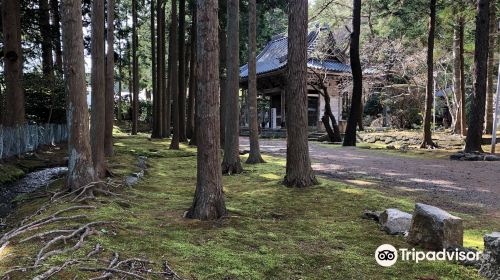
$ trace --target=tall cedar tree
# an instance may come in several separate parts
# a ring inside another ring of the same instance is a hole
[[[488,0],[478,0],[477,6],[475,40],[475,50],[474,54],[475,68],[474,75],[475,77],[474,88],[471,105],[471,112],[469,115],[468,128],[465,148],[465,152],[481,152],[483,151],[481,146],[485,111],[487,75],[487,65],[489,45],[489,10],[490,6]]]
[[[132,135],[137,135],[138,130],[139,100],[139,80],[138,57],[137,53],[138,47],[138,27],[137,0],[132,0],[132,76],[133,97],[132,104]]]
[[[225,124],[224,156],[222,164],[222,170],[223,174],[240,174],[243,170],[241,163],[239,153],[239,107],[238,103],[239,91],[239,0],[227,0],[227,13],[228,18],[227,31],[228,42],[227,47],[227,70],[226,93]]]
[[[248,100],[250,123],[250,151],[249,156],[246,162],[254,164],[264,162],[260,153],[258,121],[257,102],[257,89],[256,66],[256,0],[249,0],[248,6],[249,10],[249,21],[248,23],[249,27],[248,31],[249,39],[249,52],[248,67],[249,71],[248,82]]]
[[[457,107],[454,127],[453,129],[454,133],[462,135],[462,131],[464,131],[465,120],[464,99],[462,99],[463,92],[462,91],[462,70],[463,58],[461,54],[461,50],[463,46],[463,41],[461,35],[463,32],[464,25],[463,16],[459,12],[461,6],[461,2],[453,4],[453,11],[455,16],[453,30],[454,28],[453,35],[453,85],[455,98],[457,103]]]
[[[2,124],[5,126],[11,127],[25,123],[24,92],[22,85],[23,69],[23,57],[21,45],[21,28],[20,1],[16,0],[4,0],[2,4],[2,18],[4,45],[3,49],[4,59],[5,86],[4,105]]]
[[[171,104],[172,94],[170,90],[170,85],[167,81],[167,76],[170,72],[171,56],[170,46],[171,48],[171,43],[169,40],[168,67],[168,71],[166,66],[167,60],[165,57],[166,53],[166,38],[165,34],[166,26],[165,20],[166,16],[166,5],[162,4],[159,10],[160,14],[160,20],[159,39],[161,42],[158,47],[161,54],[158,61],[160,69],[161,75],[161,90],[159,87],[162,110],[162,137],[170,137],[171,133]],[[169,28],[169,33],[171,33],[171,24]]]
[[[115,82],[115,74],[114,70],[115,66],[114,38],[114,19],[115,7],[114,0],[107,0],[107,45],[106,68],[105,97],[105,121],[104,144],[104,152],[106,157],[113,156],[113,132],[114,110],[114,98],[115,94],[114,90]]]
[[[197,170],[197,183],[193,203],[186,216],[193,219],[212,220],[225,216],[227,212],[225,206],[220,162],[219,115],[219,67],[218,21],[217,13],[218,9],[217,0],[197,0],[197,79],[198,83],[197,90],[197,104],[196,117],[198,121],[197,132],[198,139]]]
[[[431,123],[432,117],[432,112],[434,97],[434,54],[435,29],[436,25],[436,0],[430,0],[430,13],[429,26],[428,39],[427,62],[427,74],[426,97],[425,103],[424,124],[424,130],[423,141],[420,148],[435,148],[436,146],[432,139]]]
[[[39,14],[38,12],[41,39],[42,53],[42,70],[44,77],[50,81],[53,79],[53,65],[54,65],[52,53],[52,36],[50,24],[50,9],[48,0],[39,0]]]
[[[362,72],[359,54],[361,15],[361,0],[353,0],[353,17],[352,21],[353,25],[353,30],[351,34],[350,52],[350,56],[353,80],[353,88],[351,106],[349,114],[343,146],[356,146],[356,128],[361,119],[362,111]]]
[[[185,38],[186,26],[185,28],[186,16],[186,0],[179,0],[179,28],[178,33],[179,37],[178,42],[179,45],[178,50],[178,56],[179,60],[178,71],[179,71],[178,78],[179,100],[178,99],[179,112],[179,142],[187,142],[186,131],[186,65],[185,63],[186,59]]]
[[[105,176],[104,147],[105,113],[105,54],[104,31],[104,0],[93,0],[92,5],[91,30],[91,56],[92,60],[91,75],[91,141],[93,161],[96,174],[99,178]]]
[[[60,21],[59,0],[50,0],[52,23],[52,27],[51,27],[53,34],[53,46],[55,53],[55,67],[58,72],[62,74],[63,69],[62,60],[62,47],[61,40]]]
[[[491,134],[493,129],[494,97],[496,89],[494,85],[495,77],[495,71],[496,65],[495,54],[497,38],[497,29],[498,31],[496,12],[496,5],[497,1],[490,1],[490,8],[489,15],[490,13],[489,26],[489,45],[488,64],[487,69],[488,73],[487,80],[487,87],[486,94],[487,92],[486,104],[485,127],[485,131],[487,134]]]
[[[155,11],[155,0],[150,0],[150,29],[151,51],[151,67],[152,85],[153,107],[153,112],[152,117],[153,121],[151,138],[161,138],[161,118],[157,86],[158,79],[157,78],[157,70],[160,77],[161,77],[161,73],[159,73],[159,68],[156,67],[157,63],[156,58],[157,49],[156,48],[156,39],[155,18],[156,20]]]
[[[308,0],[298,0],[289,2],[288,55],[288,70],[286,96],[288,112],[287,117],[287,149],[286,174],[283,182],[286,186],[293,187],[307,187],[318,183],[312,169],[309,154],[307,129],[308,131],[307,86],[307,54]]]
[[[61,5],[63,46],[65,55],[64,62],[64,67],[66,91],[68,96],[67,109],[67,124],[69,128],[68,146],[69,154],[68,166],[67,185],[71,190],[76,190],[96,180],[95,174],[92,161],[88,121],[89,117],[86,95],[85,67],[84,56],[83,28],[82,23],[81,4],[81,0],[63,0]]]
[[[173,110],[172,114],[173,122],[173,135],[170,147],[170,149],[179,149],[180,134],[180,130],[179,125],[180,125],[179,114],[179,92],[178,77],[179,73],[178,40],[178,30],[177,7],[177,0],[172,0],[171,21],[171,36],[170,40],[171,44],[170,49],[172,54],[169,67],[170,67],[169,82],[170,91],[173,98],[173,102],[172,106]]]
[[[196,145],[195,132],[195,114],[196,74],[196,6],[195,1],[190,1],[190,7],[192,16],[192,20],[190,33],[190,45],[191,49],[190,53],[189,72],[189,94],[187,112],[187,116],[186,135],[190,140],[189,145]]]

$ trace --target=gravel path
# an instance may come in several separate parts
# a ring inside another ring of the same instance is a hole
[[[418,158],[388,154],[379,151],[349,147],[345,148],[336,146],[328,147],[318,143],[310,142],[310,149],[313,167],[319,174],[362,187],[378,189],[388,193],[410,196],[419,202],[432,204],[450,210],[474,214],[484,214],[495,217],[500,218],[500,162],[479,162],[453,161],[446,159]],[[261,150],[265,153],[281,156],[286,156],[286,140],[261,140]],[[241,137],[240,142],[242,150],[249,150],[248,138]]]

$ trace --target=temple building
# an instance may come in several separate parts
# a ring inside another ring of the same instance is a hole
[[[351,68],[346,63],[345,51],[340,50],[336,44],[335,38],[327,27],[320,27],[316,25],[309,33],[307,38],[308,42],[308,124],[311,131],[324,129],[321,119],[325,110],[325,101],[321,94],[321,89],[320,85],[326,87],[330,100],[331,109],[337,121],[342,126],[346,118],[349,104],[349,93],[341,91],[340,83],[351,79]],[[287,79],[287,52],[288,38],[284,36],[277,36],[268,43],[257,57],[256,67],[257,71],[257,86],[259,105],[259,119],[262,128],[281,129],[286,127],[285,118],[287,112],[286,105],[285,91]],[[246,94],[248,86],[248,64],[240,67],[240,87],[243,93],[243,108],[245,108]],[[248,115],[245,109],[242,110],[241,124],[243,128],[248,125]]]

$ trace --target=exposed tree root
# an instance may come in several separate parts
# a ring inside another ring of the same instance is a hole
[[[59,266],[55,266],[51,268],[45,272],[39,275],[34,277],[33,280],[44,280],[48,279],[57,273],[61,271],[67,267],[72,265],[80,263],[78,260],[68,260],[61,265]]]
[[[67,235],[61,235],[56,237],[47,243],[38,253],[36,258],[35,265],[38,265],[49,257],[59,254],[65,253],[79,249],[84,243],[85,238],[90,235],[94,232],[92,228],[93,226],[111,223],[112,222],[105,222],[102,221],[98,222],[93,222],[86,224],[75,230],[71,233]],[[63,249],[57,249],[50,251],[48,251],[50,247],[60,242],[66,243],[69,240],[77,236],[80,235],[79,241],[72,247]]]
[[[13,238],[19,235],[24,233],[38,228],[44,225],[62,221],[81,219],[87,218],[87,216],[85,215],[63,216],[59,216],[63,213],[74,210],[81,209],[95,209],[95,206],[74,206],[56,212],[48,217],[42,218],[14,229],[4,234],[0,239],[0,244],[4,244]],[[22,220],[24,223],[31,218],[35,216],[35,215],[28,217],[29,219]]]
[[[100,243],[96,243],[96,244],[93,251],[89,252],[86,257],[89,258],[97,254],[101,251],[102,247],[101,247]]]

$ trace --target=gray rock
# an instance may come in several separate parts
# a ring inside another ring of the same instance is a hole
[[[414,212],[412,222],[408,236],[408,241],[410,244],[419,245],[426,249],[433,250],[441,250],[453,246],[463,246],[463,222],[461,218],[454,216],[439,208],[433,206],[417,203]]]
[[[491,155],[486,155],[484,158],[485,161],[500,161],[500,157],[499,156]]]
[[[137,166],[141,169],[147,169],[148,167],[148,166],[147,162],[148,158],[144,156],[140,156],[139,155],[138,160]]]
[[[457,153],[450,155],[450,159],[453,160],[462,160],[465,156],[466,155],[462,152],[457,152]]]
[[[377,211],[364,210],[362,218],[363,217],[365,219],[373,220],[377,222],[379,222],[381,212]]]
[[[387,144],[386,149],[390,150],[394,150],[397,148],[395,146],[391,144],[392,145],[388,145]]]
[[[495,233],[484,235],[484,251],[482,257],[481,267],[479,271],[481,275],[487,278],[487,279],[496,280],[500,279],[500,232],[493,232]]]
[[[397,209],[387,209],[381,213],[379,221],[382,226],[383,230],[392,235],[403,234],[408,231],[411,225],[412,219],[412,215]]]
[[[125,183],[127,187],[130,187],[136,185],[138,183],[139,179],[137,176],[131,176],[133,175],[129,176],[125,179]]]
[[[472,254],[476,255],[478,251],[478,250],[471,248],[467,248],[460,246],[451,246],[446,249],[447,252],[463,252],[467,254]],[[474,260],[464,259],[466,260],[461,260],[455,261],[458,263],[465,266],[472,266],[476,268],[477,269],[479,269],[481,265],[481,261],[479,260]]]
[[[484,160],[484,156],[479,154],[465,154],[465,157],[461,160],[468,161],[482,161]]]
[[[372,136],[372,137],[365,138],[364,142],[365,141],[367,143],[374,143],[378,140],[376,138]]]
[[[395,141],[396,140],[392,137],[386,137],[384,142],[385,144],[389,144]]]

